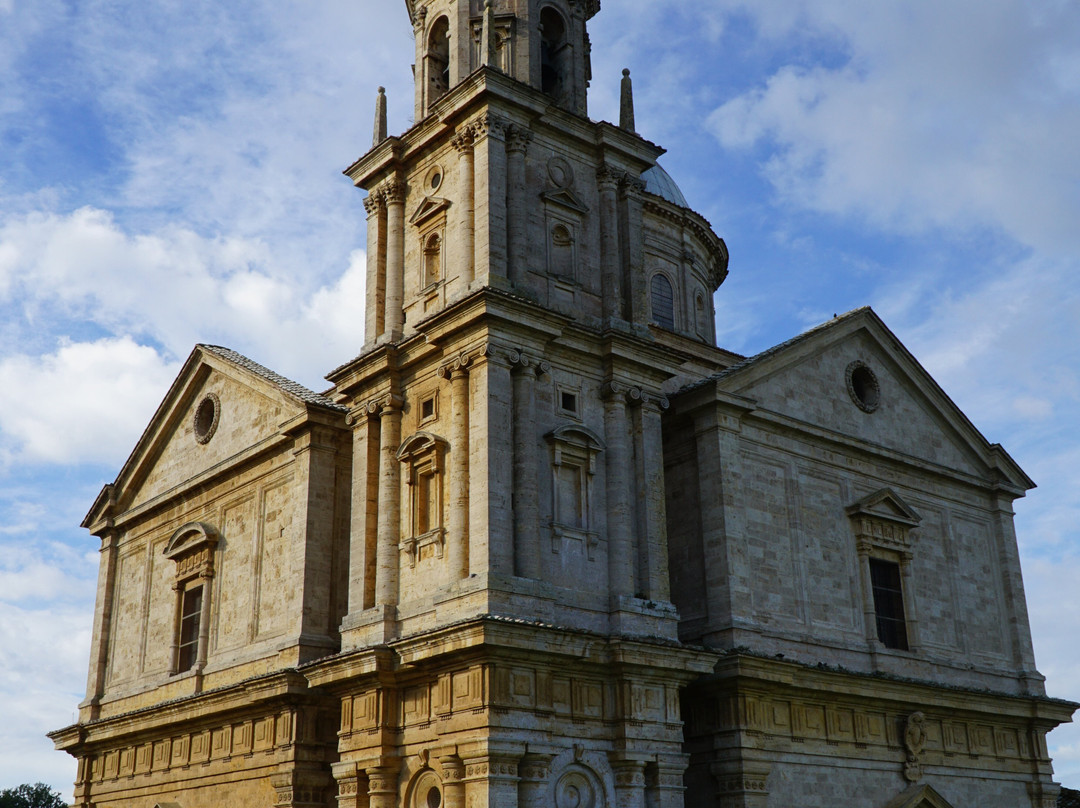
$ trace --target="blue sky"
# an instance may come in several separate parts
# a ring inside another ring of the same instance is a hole
[[[0,0],[0,694],[0,788],[41,779],[69,794],[75,765],[44,738],[45,731],[70,724],[85,683],[97,561],[96,542],[77,526],[103,483],[111,481],[195,342],[225,344],[320,390],[322,374],[356,354],[362,342],[364,215],[361,196],[339,172],[368,147],[376,86],[387,86],[393,132],[410,126],[412,34],[402,3],[391,0]],[[1051,695],[1080,700],[1080,315],[1080,7],[1068,0],[939,0],[932,2],[610,0],[593,23],[592,117],[616,120],[621,68],[634,71],[638,131],[669,149],[662,163],[731,247],[731,275],[716,297],[720,342],[729,349],[752,354],[856,305],[871,304],[989,439],[1003,444],[1040,486],[1017,505],[1017,520],[1037,658]],[[1050,736],[1058,779],[1080,788],[1080,731],[1069,726]]]

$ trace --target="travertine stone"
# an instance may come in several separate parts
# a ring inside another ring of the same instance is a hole
[[[406,0],[416,39],[416,124],[399,137],[384,137],[381,93],[373,148],[345,172],[368,197],[366,336],[360,355],[328,374],[333,389],[320,396],[224,348],[198,346],[115,482],[104,489],[83,523],[102,544],[87,694],[76,724],[51,736],[80,762],[74,800],[78,808],[218,808],[684,808],[958,808],[968,805],[1050,808],[1057,794],[1045,735],[1076,707],[1045,698],[1032,650],[1011,505],[1034,485],[1001,448],[986,441],[871,310],[855,311],[749,360],[716,347],[713,296],[728,274],[728,248],[656,163],[664,149],[635,134],[628,105],[620,127],[587,119],[588,22],[600,0]],[[183,614],[201,585],[201,611]]]
[[[390,339],[397,338],[402,332],[404,324],[404,251],[405,227],[404,208],[406,188],[402,182],[391,181],[382,190],[387,210],[386,263],[386,282],[384,328],[384,334]]]
[[[399,544],[401,537],[401,465],[397,457],[401,434],[401,410],[399,401],[388,400],[382,403],[379,417],[380,425],[380,469],[378,499],[378,525],[376,583],[376,606],[394,607],[398,604]]]

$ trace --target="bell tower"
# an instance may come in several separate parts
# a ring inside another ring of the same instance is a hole
[[[353,440],[348,611],[341,625],[342,652],[304,671],[310,681],[342,696],[339,761],[334,768],[342,808],[416,806],[536,808],[569,805],[683,808],[679,687],[712,667],[712,657],[681,646],[669,579],[662,423],[667,391],[678,387],[714,349],[712,296],[726,275],[727,249],[655,162],[664,150],[635,133],[630,78],[624,77],[621,123],[597,123],[585,117],[590,65],[587,23],[599,10],[599,0],[406,0],[415,35],[415,124],[401,136],[387,133],[385,93],[379,91],[372,148],[345,171],[367,197],[366,341],[360,356],[330,374],[335,402],[346,407]]]
[[[489,66],[544,93],[560,107],[579,115],[587,115],[587,87],[591,79],[590,50],[587,23],[599,10],[599,0],[405,0],[415,33],[416,53],[414,69],[416,93],[415,114],[418,121],[430,114],[439,100],[482,66]]]

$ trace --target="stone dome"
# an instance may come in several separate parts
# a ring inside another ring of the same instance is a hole
[[[690,207],[682,192],[677,184],[664,168],[658,164],[644,172],[641,176],[641,180],[645,182],[646,191],[662,198],[671,203],[684,208]]]

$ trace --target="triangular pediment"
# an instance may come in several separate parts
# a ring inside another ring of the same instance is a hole
[[[890,488],[884,488],[859,500],[848,507],[847,511],[850,516],[869,516],[914,527],[921,521],[921,517],[894,491]]]
[[[999,445],[989,443],[937,383],[869,308],[843,315],[728,369],[716,377],[716,391],[750,400],[759,409],[820,434],[895,453],[1001,487],[1018,496],[1035,485]],[[904,517],[898,498],[877,503],[884,509],[899,508],[897,516]]]
[[[952,808],[954,807],[929,785],[923,785],[913,787],[899,795],[882,808]]]
[[[587,213],[589,209],[570,188],[562,188],[555,190],[549,191],[542,193],[542,197],[545,201],[574,211],[580,213]]]
[[[200,345],[192,352],[118,476],[116,482],[104,490],[82,524],[88,528],[135,508],[163,498],[180,497],[189,486],[223,472],[244,458],[290,440],[286,432],[313,416],[337,422],[344,418],[345,409],[228,349]],[[199,531],[193,530],[189,535],[172,537],[177,544],[188,541]]]
[[[450,201],[436,197],[426,197],[421,203],[410,219],[410,223],[416,226],[420,226],[446,211],[451,205]]]

